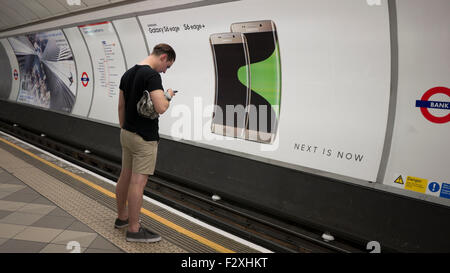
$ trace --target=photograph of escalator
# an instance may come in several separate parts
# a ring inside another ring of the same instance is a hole
[[[63,112],[71,112],[76,99],[76,71],[75,64],[71,50],[62,30],[55,30],[47,32],[25,35],[14,37],[8,39],[13,49],[18,61],[20,70],[20,88],[17,100],[19,102]]]

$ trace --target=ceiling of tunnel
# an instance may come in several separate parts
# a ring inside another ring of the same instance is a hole
[[[99,7],[104,7],[121,4],[137,2],[140,0],[0,0],[0,32],[2,31],[40,21],[71,14],[77,12],[81,12],[95,9]],[[79,2],[80,5],[69,5],[70,2],[75,3]]]

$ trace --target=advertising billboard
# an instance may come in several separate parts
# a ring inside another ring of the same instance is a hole
[[[51,31],[13,37],[8,39],[13,49],[18,61],[20,70],[20,86],[17,101],[23,103],[59,111],[70,112],[75,102],[76,92],[76,67],[70,47],[61,29]]]

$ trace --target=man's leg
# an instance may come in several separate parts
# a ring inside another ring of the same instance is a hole
[[[133,232],[138,232],[140,226],[139,222],[139,218],[143,200],[143,192],[146,185],[148,179],[148,175],[132,173],[129,187],[128,192],[128,212],[129,222],[128,231]]]
[[[130,145],[129,140],[129,135],[130,133],[125,130],[121,129],[120,136],[120,141],[122,149],[122,166],[120,176],[116,186],[116,197],[118,218],[121,220],[127,220],[128,216],[128,211],[126,208],[126,204],[128,195],[128,191],[130,183],[132,171],[132,161],[133,163],[132,153],[129,148]]]
[[[121,220],[127,220],[128,218],[128,211],[126,207],[126,204],[128,196],[128,192],[132,173],[132,169],[122,167],[121,173],[118,181],[116,187],[116,198],[117,206],[118,218]]]

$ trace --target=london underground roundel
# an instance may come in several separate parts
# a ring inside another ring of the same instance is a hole
[[[450,120],[450,89],[445,87],[435,87],[425,92],[421,99],[416,101],[416,107],[420,108],[421,111],[424,117],[431,122],[441,124],[449,122]],[[438,101],[430,100],[431,97],[437,94],[442,94],[446,95],[449,99],[446,101]],[[436,109],[444,115],[437,116],[430,113],[429,109]]]
[[[82,74],[81,81],[83,86],[85,87],[87,86],[89,82],[89,78],[86,72],[83,72]]]

